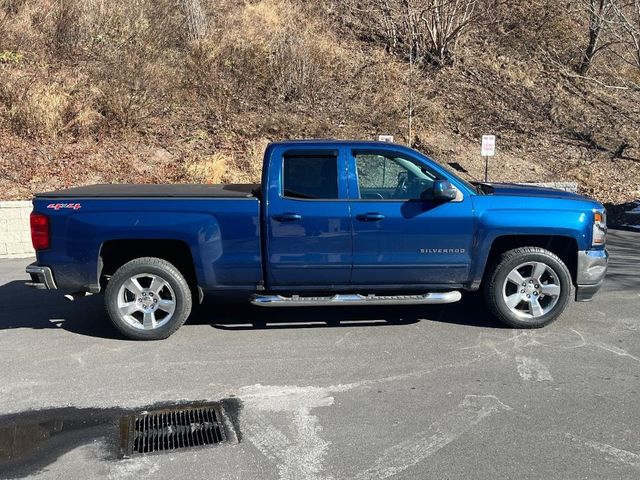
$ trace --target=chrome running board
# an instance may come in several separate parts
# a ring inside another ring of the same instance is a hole
[[[355,294],[337,294],[332,296],[310,297],[295,295],[291,296],[273,295],[253,295],[251,302],[254,305],[265,307],[288,306],[335,306],[368,305],[404,305],[427,304],[442,304],[453,303],[459,301],[462,295],[459,291],[450,291],[446,292],[433,292],[415,295],[387,295],[383,296],[371,294],[367,295]]]

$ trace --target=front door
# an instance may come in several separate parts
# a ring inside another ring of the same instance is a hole
[[[275,151],[270,166],[270,176],[267,196],[267,271],[269,286],[303,287],[317,285],[343,285],[349,283],[352,265],[352,241],[351,222],[346,184],[346,161],[339,149],[325,150],[308,150],[298,148],[281,152]]]
[[[352,285],[406,285],[462,283],[468,281],[474,224],[471,200],[466,196],[450,202],[437,201],[430,197],[430,189],[436,179],[444,179],[443,175],[437,173],[420,159],[398,154],[363,150],[348,152],[348,164],[351,174],[350,192],[354,238],[354,261],[352,277]]]

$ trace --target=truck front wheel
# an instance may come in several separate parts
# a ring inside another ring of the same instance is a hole
[[[572,281],[569,270],[559,257],[547,250],[537,247],[521,247],[503,253],[499,261],[490,273],[484,287],[485,300],[492,313],[501,321],[515,328],[537,328],[547,325],[559,317],[564,310],[570,298]]]
[[[108,314],[115,327],[128,338],[139,340],[155,340],[167,338],[184,324],[191,311],[192,298],[188,283],[177,268],[165,260],[153,257],[142,257],[130,261],[119,268],[110,279],[105,290],[105,303]]]

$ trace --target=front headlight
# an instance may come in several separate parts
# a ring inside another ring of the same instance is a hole
[[[606,210],[601,211],[594,211],[594,218],[592,238],[592,246],[600,246],[605,244],[606,240],[607,229],[606,222]]]

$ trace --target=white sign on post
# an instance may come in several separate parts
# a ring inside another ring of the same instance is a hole
[[[482,143],[481,156],[486,157],[495,156],[496,138],[495,135],[482,135]]]
[[[393,143],[394,141],[394,136],[392,135],[386,135],[380,134],[382,135],[378,135],[378,141],[382,142],[386,142]]]

